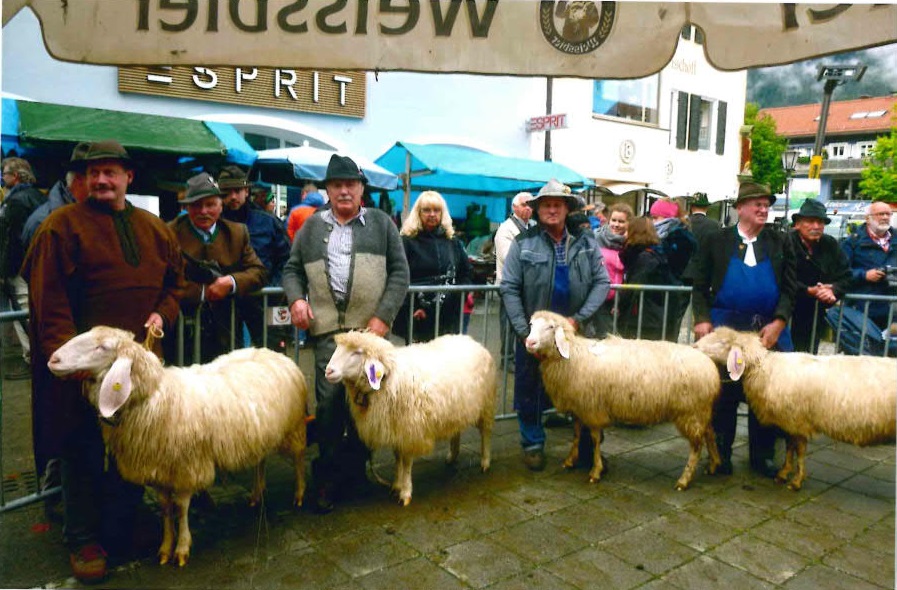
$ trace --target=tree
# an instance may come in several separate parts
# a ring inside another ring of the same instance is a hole
[[[897,202],[897,127],[892,127],[890,135],[879,137],[869,156],[864,164],[859,185],[860,190],[867,199],[874,200],[880,200],[888,202]]]
[[[774,119],[767,115],[758,118],[759,105],[755,103],[748,103],[745,107],[745,125],[752,125],[751,138],[751,171],[755,181],[769,186],[774,193],[783,193],[786,178],[781,162],[781,155],[786,149],[788,144],[787,139],[778,135]]]

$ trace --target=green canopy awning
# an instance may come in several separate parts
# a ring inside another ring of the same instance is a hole
[[[113,138],[130,150],[170,154],[185,156],[225,155],[229,152],[216,135],[201,121],[171,117],[22,101],[18,101],[19,121],[19,142],[25,146],[39,147],[58,142],[90,142]]]

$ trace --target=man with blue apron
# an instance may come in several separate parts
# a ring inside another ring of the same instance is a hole
[[[693,300],[696,339],[700,339],[716,326],[726,326],[737,330],[758,332],[764,345],[780,351],[793,351],[793,346],[787,324],[792,312],[796,285],[795,258],[791,244],[786,235],[766,226],[769,210],[775,199],[768,186],[746,181],[741,184],[735,206],[738,216],[737,226],[722,229],[708,236],[696,252]],[[727,382],[723,384],[720,398],[715,409],[713,423],[722,462],[718,472],[724,474],[732,473],[731,453],[736,431],[737,407],[744,397],[740,382]],[[753,470],[773,478],[777,471],[773,461],[777,428],[760,425],[751,410],[748,419],[750,463]]]

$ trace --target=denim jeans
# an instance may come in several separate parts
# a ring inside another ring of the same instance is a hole
[[[552,406],[546,396],[540,374],[538,360],[526,351],[525,345],[519,338],[515,338],[515,362],[514,407],[517,412],[522,447],[525,451],[541,449],[545,443],[545,432],[542,422],[542,412]]]

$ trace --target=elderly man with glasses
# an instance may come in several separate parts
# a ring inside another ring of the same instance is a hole
[[[853,234],[842,242],[842,250],[846,254],[853,279],[850,291],[854,293],[891,296],[897,295],[897,288],[891,284],[897,276],[897,234],[891,226],[892,211],[889,205],[883,202],[873,202],[867,211],[866,222]],[[889,308],[887,302],[874,302],[869,305],[869,318],[878,326],[883,329],[887,327]],[[853,303],[862,311],[865,307],[865,302],[857,300]],[[891,319],[897,318],[895,313]]]

